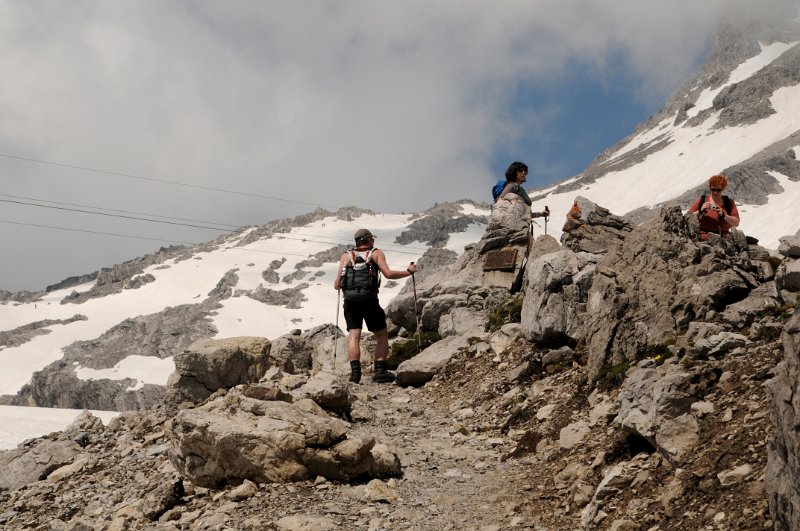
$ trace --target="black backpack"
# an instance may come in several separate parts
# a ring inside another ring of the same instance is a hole
[[[375,263],[372,259],[372,254],[375,249],[371,249],[367,251],[365,256],[361,256],[357,251],[351,249],[348,253],[350,259],[349,264],[346,265],[341,278],[341,286],[345,300],[357,302],[371,299],[377,295],[380,284],[380,271]]]
[[[730,215],[732,206],[731,205],[731,200],[729,196],[723,194],[723,207],[725,211],[726,215]],[[702,194],[700,200],[700,207],[704,204],[706,200],[706,194]]]

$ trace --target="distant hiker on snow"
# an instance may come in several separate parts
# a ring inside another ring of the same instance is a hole
[[[396,271],[389,268],[384,254],[381,250],[374,248],[374,236],[367,229],[359,229],[355,234],[356,247],[340,256],[338,273],[333,288],[342,290],[344,298],[343,308],[348,334],[348,358],[351,368],[350,382],[359,383],[361,378],[360,347],[362,325],[364,321],[367,327],[375,336],[377,343],[375,354],[373,381],[381,383],[393,382],[395,377],[386,369],[386,361],[388,354],[388,335],[385,312],[378,303],[378,291],[381,273],[388,279],[399,279],[409,277],[418,270],[412,262],[406,271]]]
[[[740,220],[738,210],[733,200],[723,193],[728,184],[727,176],[719,175],[713,175],[708,182],[711,194],[702,194],[690,207],[688,211],[697,213],[700,229],[700,240],[706,241],[709,233],[717,233],[722,237],[727,236],[731,228],[738,227]]]
[[[507,194],[515,194],[521,197],[528,206],[532,206],[532,200],[521,185],[527,180],[528,168],[523,162],[515,161],[508,168],[505,173],[505,182],[501,178],[493,188],[493,197],[496,202]],[[543,217],[549,217],[550,213],[548,209],[541,212],[532,212],[531,216],[534,218]]]

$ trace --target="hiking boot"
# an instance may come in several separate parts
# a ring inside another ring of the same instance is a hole
[[[372,380],[377,383],[390,383],[395,381],[395,375],[389,372],[386,367],[386,360],[376,360],[374,364],[374,371],[373,375]]]
[[[351,371],[350,378],[349,376],[349,381],[355,383],[360,383],[361,377],[361,366],[360,361],[356,360],[350,361]]]
[[[372,380],[377,383],[391,383],[395,381],[395,375],[388,371],[384,370],[379,372],[375,372],[372,377]]]

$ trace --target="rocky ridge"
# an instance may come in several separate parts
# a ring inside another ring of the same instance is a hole
[[[797,528],[798,500],[794,467],[798,445],[793,432],[794,403],[781,397],[793,395],[800,234],[783,239],[781,259],[771,258],[742,235],[727,241],[696,242],[692,218],[665,207],[653,221],[631,229],[603,208],[580,199],[561,244],[544,235],[531,242],[522,290],[516,296],[494,276],[483,270],[483,258],[491,250],[519,244],[516,204],[496,209],[485,236],[454,262],[416,285],[422,326],[444,338],[397,367],[398,386],[371,384],[368,370],[362,385],[347,384],[343,347],[334,362],[330,356],[331,328],[287,335],[278,343],[244,340],[227,349],[189,347],[178,374],[204,375],[201,394],[186,393],[199,387],[175,376],[170,385],[182,397],[144,412],[127,412],[105,427],[87,414],[67,431],[30,441],[0,455],[0,464],[16,467],[0,488],[0,524],[13,528],[162,529],[507,529],[712,529]],[[386,308],[399,344],[416,328],[413,294],[402,294]],[[242,363],[249,380],[217,381],[220,363]],[[311,415],[300,427],[289,420]],[[610,279],[618,296],[607,297]],[[668,270],[684,263],[685,273]]]

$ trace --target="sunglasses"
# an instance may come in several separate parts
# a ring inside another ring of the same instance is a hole
[[[724,190],[721,188],[710,188],[711,192],[721,192]]]

